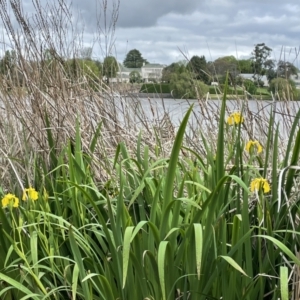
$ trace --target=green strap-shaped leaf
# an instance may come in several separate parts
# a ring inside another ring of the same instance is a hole
[[[249,189],[243,181],[238,176],[234,175],[228,175],[228,177],[229,177],[238,183],[245,191],[245,192],[249,193]]]
[[[231,257],[227,256],[218,256],[222,258],[227,262],[234,268],[245,276],[249,277],[244,271]]]
[[[99,278],[102,285],[105,296],[105,299],[108,300],[114,300],[116,299],[113,294],[112,289],[107,279],[102,275],[100,275]]]
[[[158,253],[158,266],[159,280],[162,292],[163,300],[166,300],[166,294],[165,275],[165,263],[167,247],[169,242],[167,241],[162,241],[159,246]]]
[[[225,172],[224,167],[224,134],[225,116],[226,102],[228,86],[228,73],[227,71],[226,77],[222,102],[220,113],[219,126],[218,130],[217,149],[216,158],[217,164],[216,168],[217,174],[217,182],[223,177]]]
[[[34,269],[33,270],[37,277],[38,275],[38,263],[37,265],[38,260],[37,237],[37,231],[35,231],[31,233],[30,238],[30,243],[31,253],[32,263],[34,267]]]
[[[297,165],[300,153],[300,130],[299,130],[296,137],[295,144],[294,146],[291,160],[290,165],[293,166]],[[285,187],[287,198],[289,198],[292,188],[294,184],[294,178],[296,170],[292,168],[291,167],[288,171]]]
[[[130,226],[126,228],[124,236],[123,251],[123,282],[122,286],[124,289],[126,282],[127,275],[129,260],[130,246],[132,233],[134,228],[134,226]]]
[[[98,125],[93,137],[92,138],[89,148],[92,153],[94,152],[99,135],[100,137],[100,132],[102,125],[102,120]]]
[[[196,186],[205,191],[209,193],[211,193],[211,190],[210,190],[201,184],[197,182],[191,181],[185,181],[186,184],[191,184]]]
[[[182,121],[176,136],[173,146],[169,162],[169,164],[166,176],[166,181],[164,191],[164,197],[163,210],[165,210],[168,205],[172,200],[173,192],[173,187],[176,171],[178,158],[182,143],[185,131],[190,114],[193,108],[193,106],[191,106],[187,112],[185,116]]]
[[[78,284],[79,272],[78,264],[76,263],[75,263],[73,271],[72,280],[72,300],[76,300],[77,298],[77,288]]]
[[[300,266],[300,260],[286,247],[283,243],[276,239],[270,236],[264,235],[256,235],[252,237],[259,237],[264,238],[270,240],[274,244],[282,251],[287,255],[289,256],[289,258],[293,260],[296,265]]]
[[[39,300],[40,298],[41,297],[35,294],[27,288],[21,283],[9,277],[2,273],[0,273],[0,280],[2,280],[6,282],[8,284],[12,286],[18,290],[26,294],[27,295],[32,295],[32,297],[31,299],[35,300]],[[6,291],[0,291],[0,296],[2,296],[2,294]]]
[[[83,260],[80,250],[77,243],[79,241],[76,241],[73,229],[70,225],[69,232],[69,237],[72,253],[77,264],[79,269],[79,276],[80,280],[83,280],[85,276],[86,272],[84,267]],[[82,287],[84,296],[86,300],[92,300],[92,296],[89,290],[88,283],[88,282],[84,281],[86,282],[82,282]]]
[[[147,221],[140,221],[136,226],[133,232],[131,237],[130,242],[132,242],[134,238],[143,226],[149,222]]]
[[[280,268],[280,286],[281,296],[281,300],[287,300],[289,299],[288,292],[288,268],[283,266],[281,267]]]
[[[198,280],[200,280],[201,270],[202,255],[203,245],[203,234],[202,225],[200,224],[194,224],[195,243],[196,251],[196,260],[197,270]]]

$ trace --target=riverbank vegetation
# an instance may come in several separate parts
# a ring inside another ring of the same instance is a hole
[[[261,108],[262,102],[256,101],[261,113],[254,113],[249,109],[247,101],[236,101],[230,111],[227,105],[228,77],[225,81],[220,106],[204,101],[199,101],[189,108],[178,127],[170,122],[171,114],[166,107],[160,115],[151,100],[146,110],[135,97],[122,97],[109,86],[86,73],[76,64],[74,77],[68,74],[55,46],[62,45],[66,37],[57,33],[34,38],[28,29],[39,28],[42,24],[29,25],[32,20],[54,21],[66,28],[70,21],[65,13],[68,9],[62,0],[59,6],[47,6],[47,10],[39,8],[35,19],[25,17],[19,9],[15,11],[20,22],[20,32],[11,34],[18,60],[12,72],[1,76],[0,95],[1,103],[0,142],[1,175],[0,197],[0,298],[10,300],[75,299],[80,300],[153,299],[157,300],[190,299],[299,299],[299,183],[298,170],[300,150],[299,112],[294,115],[290,113],[290,102],[283,102],[285,110],[281,111],[274,100],[270,114]],[[52,49],[50,61],[44,59],[44,47]],[[6,20],[7,7],[0,2],[1,17]],[[277,117],[285,115],[280,124]]]
[[[193,56],[187,63],[181,62],[172,64],[164,68],[162,72],[162,84],[155,81],[151,83],[143,84],[140,90],[141,93],[153,93],[157,94],[164,93],[168,93],[175,98],[192,99],[219,99],[219,96],[224,94],[225,73],[228,72],[229,76],[227,94],[233,99],[241,99],[245,100],[249,99],[268,100],[300,100],[300,92],[292,78],[298,78],[298,69],[290,63],[281,61],[277,64],[269,58],[271,49],[261,44],[255,46],[254,56],[246,64],[246,60],[239,61],[232,56],[220,58],[213,62],[206,62],[205,57]],[[243,73],[246,71],[250,72],[249,74]]]
[[[179,99],[181,98],[186,99],[206,99],[217,100],[221,99],[224,92],[225,85],[223,84],[219,86],[209,86],[204,84],[200,84],[196,87],[193,80],[188,75],[185,79],[185,84],[180,84],[183,82],[177,82],[177,84],[172,85],[165,83],[145,83],[140,85],[139,92],[146,95],[148,94],[154,95],[159,98],[163,94],[164,98],[165,96],[171,97]],[[271,92],[276,93],[276,89],[278,85],[275,81],[272,86],[272,90],[269,91],[269,89],[265,87],[261,87],[257,88],[250,79],[247,84],[247,80],[246,79],[245,84],[248,88],[238,86],[234,87],[230,86],[227,86],[227,96],[231,99],[251,100],[255,99],[260,100],[272,100],[272,96]],[[277,90],[283,101],[287,99],[287,97],[283,98],[286,94],[289,89],[289,85],[282,85],[280,89],[280,94]],[[294,88],[293,91],[294,95],[290,92],[293,96],[295,100],[297,96],[297,92]],[[286,90],[284,94],[284,89]],[[182,92],[185,91],[185,94]],[[188,84],[188,88],[186,87]]]
[[[172,64],[163,69],[162,78],[162,82],[169,83],[170,89],[177,98],[195,98],[195,94],[198,94],[198,98],[202,99],[207,97],[207,91],[211,95],[222,94],[224,90],[225,76],[228,71],[229,75],[229,93],[234,97],[242,96],[242,99],[265,99],[270,100],[273,98],[277,100],[300,100],[300,90],[297,89],[292,77],[298,78],[298,70],[292,63],[282,61],[276,62],[270,58],[271,49],[262,43],[255,46],[251,58],[247,60],[239,60],[232,56],[222,57],[212,62],[206,62],[205,56],[194,56],[191,58],[186,57],[186,63],[181,62]]]

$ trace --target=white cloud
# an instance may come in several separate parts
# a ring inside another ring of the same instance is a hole
[[[279,58],[282,53],[282,49],[299,48],[299,19],[300,5],[299,0],[288,0],[284,2],[280,0],[241,0],[237,1],[229,0],[121,0],[119,15],[116,31],[115,53],[119,61],[123,61],[127,51],[137,48],[148,61],[168,64],[184,58],[179,49],[190,56],[195,55],[205,55],[208,60],[213,60],[221,56],[230,55],[241,57],[249,57],[255,44],[263,42],[273,49],[274,58]],[[95,3],[101,4],[103,0],[73,0],[74,14],[79,10],[87,34],[83,36],[87,45],[91,44],[96,26],[97,16]],[[33,10],[30,0],[23,0],[24,9],[29,15]],[[95,46],[94,56],[100,56],[99,47]],[[115,3],[118,0],[108,0],[108,4]],[[42,4],[47,0],[41,0]]]

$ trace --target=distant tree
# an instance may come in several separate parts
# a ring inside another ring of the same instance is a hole
[[[266,69],[267,65],[266,64],[269,60],[270,55],[272,51],[273,50],[264,44],[266,43],[258,43],[260,44],[256,44],[254,49],[252,53],[251,61],[252,61],[253,74],[253,78],[255,82],[259,82],[260,81],[262,76],[266,74]]]
[[[104,60],[103,65],[103,76],[106,76],[107,80],[107,83],[109,83],[109,79],[112,78],[116,77],[116,74],[118,70],[118,64],[115,58],[116,57],[111,56],[107,56]]]
[[[12,51],[7,50],[4,55],[2,59],[0,61],[0,74],[7,76],[8,81],[7,79],[6,83],[8,88],[12,88],[13,84],[15,86],[19,86],[23,85],[24,74],[18,70],[17,65],[18,61],[17,60],[17,55],[15,51],[11,50]]]
[[[142,57],[141,53],[137,49],[133,49],[128,52],[125,58],[123,63],[125,67],[130,68],[141,68],[145,62],[146,65],[148,62],[147,60]]]
[[[82,75],[93,80],[98,80],[100,77],[101,72],[99,67],[96,62],[88,59],[83,59],[78,61],[81,71],[82,69]]]
[[[267,78],[269,83],[271,82],[271,80],[277,77],[277,71],[275,69],[275,61],[271,59],[267,59],[269,60],[266,60],[265,64],[264,68],[265,66],[265,74]]]
[[[235,81],[236,85],[242,86],[244,82],[244,78],[243,77],[239,75],[239,76],[236,77]]]
[[[0,62],[0,73],[4,75],[6,75],[14,69],[16,65],[16,53],[14,50],[8,51],[10,50],[7,50],[4,55]]]
[[[297,77],[298,71],[298,70],[292,63],[285,61],[280,60],[278,63],[277,67],[277,71],[278,77],[289,79],[291,76],[292,75],[296,75]]]
[[[254,82],[250,79],[245,79],[243,82],[243,84],[247,92],[251,94],[251,95],[255,95],[257,90],[257,87]]]
[[[97,84],[100,80],[101,76],[101,63],[97,61],[86,59],[81,59],[73,58],[75,59],[70,59],[66,61],[65,61],[64,65],[65,71],[70,80],[74,82],[78,82],[79,79],[82,83],[83,82],[82,80],[84,77],[86,84],[87,82],[89,86],[93,88],[97,88]]]
[[[91,60],[92,58],[92,51],[93,51],[92,47],[85,47],[81,49],[80,52],[80,58],[86,60]]]
[[[185,65],[179,62],[175,62],[164,68],[162,72],[162,79],[160,79],[164,82],[170,82],[172,74],[179,74],[183,73],[186,69]]]
[[[269,85],[271,81],[275,78],[277,78],[277,73],[275,69],[269,69],[266,73],[266,75]]]
[[[223,56],[225,57],[220,57],[213,62],[209,64],[210,71],[212,74],[221,75],[226,75],[227,71],[228,72],[234,77],[238,75],[236,74],[239,73],[238,61],[237,60],[234,56]]]
[[[210,81],[210,76],[208,75],[207,64],[205,57],[206,56],[200,56],[202,57],[197,56],[193,56],[190,60],[187,65],[187,69],[188,69],[195,74],[195,79],[199,80],[207,84],[209,84],[211,80]]]
[[[52,61],[54,58],[55,54],[55,50],[53,49],[52,49],[48,48],[50,49],[45,49],[42,54],[43,58],[42,60],[45,61]]]
[[[233,56],[223,56],[225,57],[220,57],[214,61],[212,62],[207,63],[207,68],[210,75],[211,73],[211,81],[218,81],[220,85],[225,82],[226,75],[228,71],[229,75],[229,82],[231,85],[235,85],[236,80],[236,76],[238,76],[240,72],[239,70],[238,63],[237,59]]]
[[[175,63],[178,64],[178,65],[186,67],[189,61],[185,59],[181,60],[180,60]]]
[[[138,83],[142,82],[142,78],[140,73],[137,71],[132,71],[129,75],[129,79],[130,83]]]
[[[171,77],[170,84],[170,88],[174,97],[178,98],[195,99],[202,98],[208,93],[209,89],[207,85],[200,81],[193,79],[194,76],[189,72],[178,73],[173,73]]]
[[[276,97],[277,95],[278,100],[297,100],[298,96],[297,90],[294,82],[291,80],[284,78],[274,78],[270,83],[269,87],[269,91],[272,92]]]
[[[103,63],[98,60],[93,60],[93,62],[97,67],[99,71],[101,77],[103,74],[102,75],[103,69]]]
[[[239,60],[238,61],[238,67],[240,72],[245,74],[246,73],[253,73],[252,63],[251,59],[241,59]]]

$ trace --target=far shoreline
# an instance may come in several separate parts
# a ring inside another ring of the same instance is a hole
[[[198,100],[202,101],[209,100],[222,100],[223,96],[222,94],[218,95],[212,94],[210,94],[208,98],[198,99],[187,99],[181,98],[183,99],[175,98],[171,95],[173,94],[167,93],[127,93],[122,95],[122,96],[129,97],[133,97],[155,99],[159,99],[163,100],[164,99],[185,100]],[[256,97],[244,99],[243,99],[240,94],[238,98],[237,95],[233,95],[227,94],[227,99],[236,100],[258,100],[269,101],[273,101],[273,99],[268,96],[264,95],[256,95]]]

